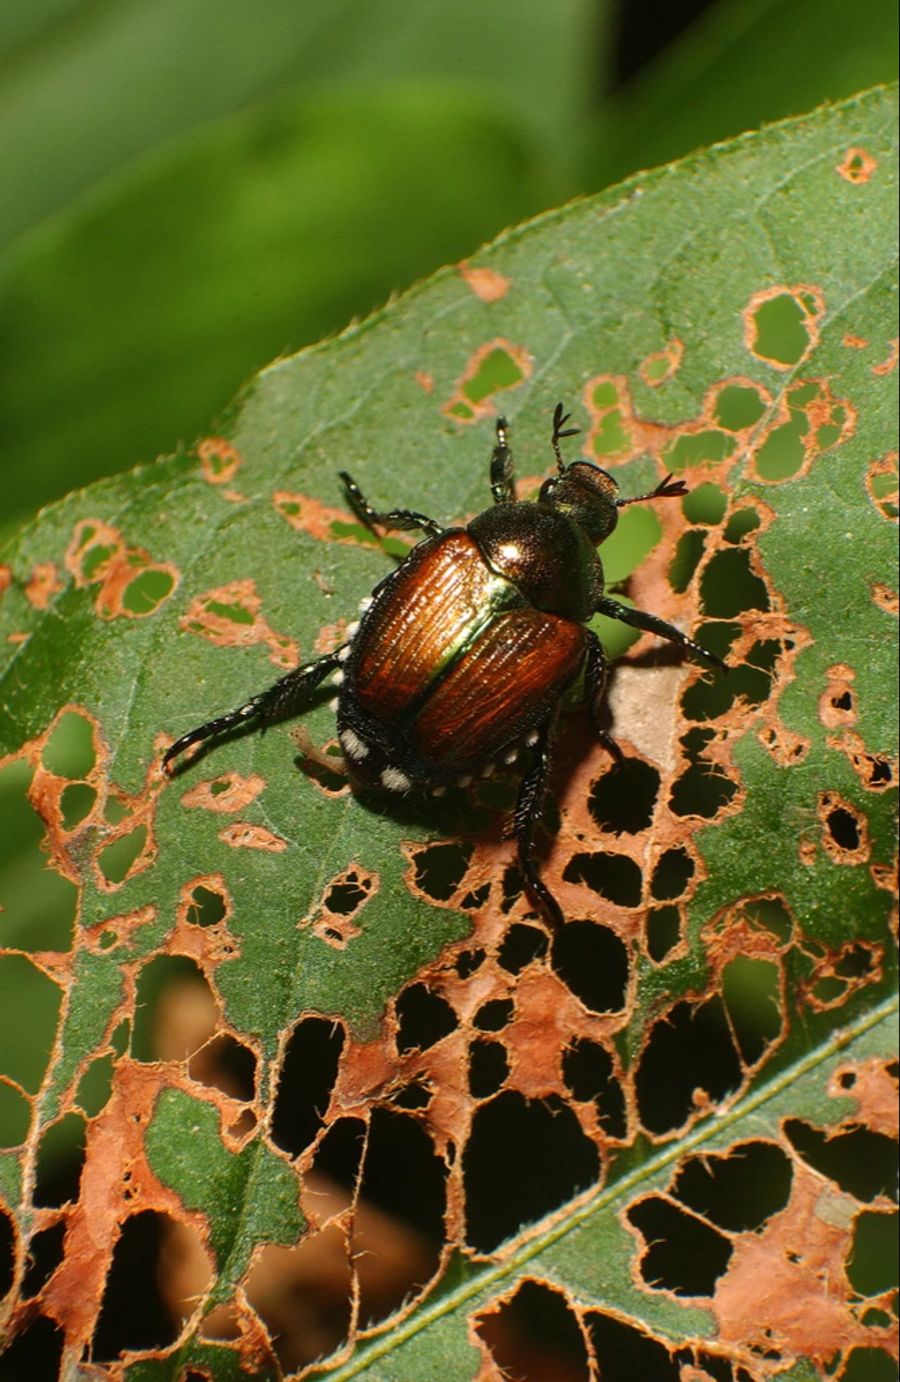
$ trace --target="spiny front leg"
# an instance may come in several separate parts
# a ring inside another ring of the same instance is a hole
[[[659,617],[625,605],[607,596],[603,596],[598,602],[596,608],[597,612],[618,620],[642,631],[654,633],[683,647],[709,665],[727,671],[726,663],[717,655],[690,638],[675,626]]]
[[[498,417],[496,423],[496,444],[492,453],[490,469],[490,483],[494,504],[514,501],[516,497],[514,465],[511,451],[508,444],[508,424],[505,418]]]
[[[223,715],[202,724],[181,736],[164,754],[162,765],[165,771],[171,773],[174,760],[189,748],[243,724],[255,723],[263,729],[270,724],[297,713],[303,708],[313,690],[333,671],[340,665],[342,648],[288,672],[267,689],[255,695],[242,705]]]
[[[359,487],[348,473],[341,471],[339,475],[344,485],[348,500],[355,515],[368,529],[375,533],[378,527],[398,531],[420,529],[431,537],[444,531],[444,525],[416,511],[405,509],[401,509],[380,513],[373,508],[362,493]]]

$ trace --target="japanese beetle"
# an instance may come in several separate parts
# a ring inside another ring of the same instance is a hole
[[[534,859],[534,837],[542,811],[556,711],[565,692],[581,676],[597,736],[619,762],[621,753],[599,719],[608,667],[602,645],[586,624],[598,612],[672,641],[713,666],[725,664],[667,621],[620,603],[605,593],[603,566],[596,549],[616,527],[619,510],[627,504],[687,493],[685,483],[668,475],[650,493],[623,499],[613,476],[587,460],[564,463],[559,443],[576,432],[560,404],[555,409],[551,443],[559,473],[542,484],[537,502],[517,501],[507,422],[499,418],[489,472],[493,504],[464,527],[449,528],[412,509],[375,512],[347,472],[339,472],[352,510],[370,530],[421,530],[426,536],[362,604],[363,616],[340,648],[292,671],[236,709],[183,734],[164,754],[166,770],[189,747],[247,722],[264,727],[305,709],[313,691],[330,673],[338,685],[337,732],[354,786],[403,793],[426,789],[440,792],[447,784],[488,771],[495,761],[514,762],[523,744],[531,753],[521,782],[513,820],[519,865],[527,886],[554,927],[565,921],[558,903],[539,876]]]

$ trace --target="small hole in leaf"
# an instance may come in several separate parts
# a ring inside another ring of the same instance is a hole
[[[660,785],[660,772],[640,759],[628,757],[620,766],[606,773],[594,783],[588,802],[589,809],[599,828],[605,832],[637,834],[651,825]]]
[[[809,347],[810,337],[808,326],[808,314],[801,302],[791,293],[781,293],[759,303],[753,313],[754,334],[751,349],[757,356],[781,366],[786,366],[798,363]]]
[[[780,1037],[783,1024],[781,1008],[780,967],[772,961],[739,954],[725,966],[722,977],[722,993],[742,1059],[748,1065],[756,1064],[764,1056],[770,1045]]]
[[[14,1280],[16,1235],[11,1218],[6,1212],[0,1209],[0,1299],[6,1295],[12,1287]]]
[[[463,393],[469,401],[476,404],[497,391],[511,388],[523,379],[522,369],[507,349],[497,346],[489,351],[480,362],[475,374],[463,383]]]
[[[658,964],[662,963],[671,950],[677,946],[680,940],[681,920],[679,909],[675,906],[664,906],[648,911],[646,927],[647,949],[651,959]]]
[[[599,895],[622,907],[636,907],[640,904],[642,889],[642,875],[639,867],[629,856],[603,851],[574,853],[562,872],[565,881],[584,884]]]
[[[351,879],[345,879],[332,885],[325,897],[322,906],[331,913],[346,916],[354,915],[369,898],[371,889],[371,880],[366,887]]]
[[[41,755],[44,767],[49,771],[63,778],[78,781],[86,778],[95,764],[95,754],[92,723],[82,714],[69,710],[58,720]]]
[[[697,529],[689,529],[679,538],[669,570],[669,583],[676,594],[686,591],[705,552],[707,537],[706,533]]]
[[[572,1110],[555,1094],[533,1101],[514,1091],[505,1091],[476,1109],[463,1156],[467,1241],[477,1252],[491,1252],[526,1224],[535,1221],[593,1183],[599,1172],[598,1150],[583,1133]]]
[[[130,613],[137,615],[149,614],[155,611],[171,593],[175,584],[173,575],[166,570],[152,569],[145,569],[130,581],[126,587],[122,599],[122,607]]]
[[[681,1382],[685,1375],[659,1340],[618,1316],[598,1311],[588,1313],[585,1318],[590,1335],[599,1375],[603,1382]],[[730,1376],[722,1382],[733,1382]]]
[[[647,1285],[653,1289],[670,1291],[677,1296],[709,1296],[714,1295],[716,1280],[725,1272],[732,1254],[732,1247],[728,1239],[711,1226],[659,1196],[651,1196],[628,1208],[627,1218],[642,1234],[647,1246],[640,1259],[640,1273]]]
[[[447,901],[453,897],[464,877],[472,855],[472,847],[456,843],[440,843],[427,846],[414,853],[415,875],[415,886],[428,896],[439,901]]]
[[[512,1298],[503,1300],[497,1306],[485,1310],[475,1317],[475,1329],[488,1348],[498,1376],[528,1382],[539,1377],[560,1379],[566,1382],[589,1382],[590,1372],[585,1339],[576,1316],[561,1293],[544,1284],[526,1279],[521,1282]],[[537,1372],[534,1367],[539,1358],[540,1362]]]
[[[65,831],[73,831],[90,814],[96,800],[96,790],[85,782],[71,782],[63,790],[60,796],[60,809],[62,820],[62,826]]]
[[[745,536],[759,528],[761,519],[757,511],[748,505],[735,510],[730,516],[726,525],[724,535],[725,541],[731,544],[739,544]]]
[[[700,590],[703,612],[708,617],[729,619],[749,609],[765,611],[770,608],[770,600],[764,581],[751,570],[749,551],[743,548],[731,548],[716,553],[705,566],[700,581]]]
[[[835,807],[827,814],[827,826],[829,833],[837,846],[841,849],[853,852],[859,849],[861,840],[859,827],[856,819],[850,811],[842,807]]]
[[[897,1364],[887,1351],[875,1347],[857,1346],[850,1351],[840,1376],[840,1382],[897,1382]]]
[[[553,968],[560,978],[591,1012],[619,1011],[625,1003],[629,973],[628,952],[624,943],[610,928],[587,921],[574,921],[564,925],[554,936],[551,951]]]
[[[115,840],[100,851],[97,857],[98,867],[109,885],[117,885],[123,882],[144,849],[147,838],[147,826],[142,824],[131,831]]]
[[[227,1033],[218,1033],[188,1060],[188,1073],[191,1078],[211,1087],[217,1088],[234,1098],[244,1101],[251,1101],[255,1095],[256,1072],[256,1056],[252,1050]]]
[[[508,1059],[505,1049],[501,1042],[485,1040],[476,1040],[469,1045],[469,1069],[468,1078],[469,1090],[473,1098],[484,1099],[496,1093],[502,1085],[509,1071]]]
[[[297,1156],[313,1141],[322,1125],[330,1100],[345,1039],[343,1027],[336,1021],[310,1017],[300,1021],[291,1036],[280,1069],[271,1125],[271,1135],[276,1144],[291,1156]]]
[[[70,1113],[46,1128],[41,1138],[37,1167],[37,1178],[33,1196],[34,1204],[39,1207],[58,1207],[78,1199],[85,1156],[85,1120],[79,1115]]]
[[[765,401],[758,391],[751,387],[739,385],[729,385],[719,392],[715,407],[716,420],[725,429],[731,431],[741,431],[753,426],[761,419],[766,409]]]
[[[378,1270],[360,1280],[360,1323],[363,1329],[385,1318],[423,1286],[437,1270],[445,1240],[444,1223],[447,1169],[422,1123],[408,1114],[376,1107],[370,1119],[368,1139],[363,1157],[359,1190],[359,1197],[414,1231],[421,1240],[419,1258],[406,1274],[398,1272],[387,1287]],[[378,1244],[374,1228],[370,1243],[359,1219],[353,1237],[353,1254],[377,1254]]]
[[[88,1118],[95,1117],[105,1107],[111,1093],[114,1064],[112,1054],[97,1058],[88,1065],[79,1083],[75,1101]]]
[[[722,1229],[737,1233],[756,1231],[772,1216],[786,1207],[790,1196],[793,1177],[791,1161],[784,1151],[774,1143],[755,1141],[736,1145],[725,1155],[709,1154],[687,1158],[680,1164],[671,1191],[683,1203]]]
[[[688,852],[682,848],[666,850],[659,858],[654,869],[650,885],[650,891],[653,898],[658,901],[666,901],[680,898],[686,890],[695,873],[695,864]]]
[[[727,501],[724,491],[717,485],[707,482],[689,491],[682,500],[682,510],[689,523],[711,526],[719,525],[724,515]]]
[[[613,1072],[613,1059],[604,1045],[586,1038],[577,1038],[563,1051],[562,1062],[563,1078],[574,1099],[581,1102],[592,1101],[596,1105],[599,1121],[606,1135],[613,1138],[624,1138],[627,1133],[627,1120],[625,1100],[621,1084]]]
[[[731,802],[737,790],[737,784],[717,770],[714,765],[701,762],[691,767],[674,783],[670,796],[670,805],[673,812],[680,816],[694,816],[710,819]]]
[[[785,1133],[798,1154],[819,1173],[830,1178],[843,1190],[865,1203],[883,1194],[896,1201],[897,1142],[886,1135],[859,1126],[831,1135],[800,1119],[787,1119],[784,1126]]]
[[[316,1149],[314,1167],[316,1172],[322,1173],[341,1185],[352,1189],[356,1182],[365,1139],[366,1125],[362,1119],[343,1117],[337,1119],[324,1133]]]
[[[0,1363],[0,1377],[6,1382],[54,1382],[60,1375],[65,1336],[64,1331],[44,1315],[37,1315],[4,1349]]]
[[[181,1321],[174,1320],[159,1287],[159,1267],[167,1228],[173,1222],[168,1215],[149,1210],[126,1217],[114,1249],[112,1264],[107,1276],[102,1305],[92,1344],[92,1356],[95,1361],[114,1361],[124,1350],[141,1350],[170,1346],[181,1332]],[[199,1235],[180,1221],[179,1231],[192,1234],[199,1246]],[[193,1307],[185,1304],[186,1314]]]
[[[222,921],[227,913],[226,901],[222,893],[199,884],[191,891],[191,900],[187,915],[188,923],[205,927],[215,925]]]
[[[514,1013],[514,1001],[509,999],[490,1000],[482,1005],[473,1017],[473,1026],[482,1031],[500,1031],[512,1020]]]
[[[456,960],[456,970],[461,979],[469,978],[481,966],[485,958],[485,952],[481,949],[461,951]]]
[[[546,953],[548,945],[547,933],[543,929],[515,922],[507,931],[501,944],[498,955],[498,964],[510,974],[517,974],[531,962],[542,957]]]
[[[898,1289],[898,1217],[896,1212],[864,1211],[858,1215],[854,1224],[852,1248],[846,1270],[852,1288],[863,1296],[879,1296]]]
[[[403,990],[396,1000],[398,1027],[396,1038],[398,1052],[402,1054],[413,1049],[426,1050],[456,1029],[457,1021],[454,1011],[446,1000],[422,983],[415,983]]]
[[[33,1297],[41,1290],[63,1259],[63,1247],[66,1225],[63,1219],[55,1224],[32,1235],[28,1249],[28,1264],[22,1284],[22,1295],[27,1298]],[[0,1378],[4,1376],[2,1358],[0,1357]],[[2,1282],[0,1282],[0,1295],[4,1294]]]
[[[136,1061],[151,1062],[165,1054],[165,1059],[185,1059],[208,1034],[212,1023],[208,1017],[214,1010],[209,984],[196,962],[184,956],[159,956],[145,963],[139,974],[131,1054]],[[196,1011],[198,1021],[193,1020]]]
[[[414,1110],[426,1108],[431,1101],[432,1093],[424,1084],[413,1082],[397,1091],[394,1095],[391,1102],[399,1109]]]
[[[655,1023],[640,1059],[635,1084],[639,1115],[648,1132],[661,1135],[679,1128],[698,1110],[719,1102],[740,1086],[742,1069],[731,1035],[722,1000],[715,997],[699,1004],[683,1001],[676,1004],[663,1019]]]

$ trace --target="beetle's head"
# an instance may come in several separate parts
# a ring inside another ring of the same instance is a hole
[[[587,461],[578,461],[562,468],[560,474],[546,480],[540,490],[539,501],[566,515],[585,532],[594,546],[605,540],[615,528],[618,520],[618,510],[621,505],[618,485],[611,475],[599,467]]]

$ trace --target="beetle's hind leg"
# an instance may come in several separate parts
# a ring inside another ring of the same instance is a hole
[[[339,475],[344,485],[347,497],[354,514],[366,527],[375,533],[378,527],[396,531],[420,529],[431,537],[444,531],[444,525],[416,511],[405,509],[401,509],[380,513],[373,509],[351,476],[346,472],[340,471]]]
[[[180,737],[164,754],[162,765],[165,771],[171,772],[174,760],[189,748],[243,724],[254,724],[263,729],[270,724],[297,713],[304,708],[312,691],[333,671],[340,666],[342,648],[288,672],[265,691],[257,694],[232,711],[198,726]]]
[[[727,671],[727,665],[719,656],[691,639],[674,625],[652,614],[625,605],[604,595],[597,603],[596,611],[642,631],[653,633],[681,646],[709,665]]]
[[[550,762],[550,744],[554,723],[552,719],[547,721],[538,734],[534,760],[521,782],[514,817],[513,833],[517,842],[518,864],[527,888],[538,902],[553,931],[563,927],[565,919],[559,904],[539,875],[534,860],[534,836],[541,817]]]
[[[608,671],[608,663],[600,641],[592,630],[587,630],[588,640],[584,677],[585,697],[589,702],[592,719],[596,736],[614,760],[616,767],[621,767],[625,760],[621,749],[601,719],[606,700],[605,694]]]
[[[510,502],[516,499],[514,464],[512,454],[508,444],[508,424],[505,418],[498,417],[496,423],[496,443],[492,453],[490,467],[490,485],[494,503]]]

